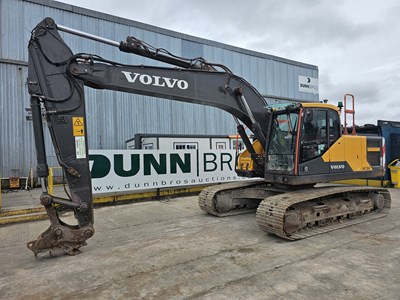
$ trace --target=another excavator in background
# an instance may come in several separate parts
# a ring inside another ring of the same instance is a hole
[[[224,216],[257,210],[257,221],[262,230],[290,240],[298,239],[357,223],[385,216],[390,207],[391,199],[388,190],[381,188],[341,186],[314,186],[318,183],[355,178],[370,178],[380,176],[384,171],[384,139],[377,137],[368,137],[342,133],[340,119],[342,108],[326,103],[295,103],[273,108],[268,106],[264,98],[250,83],[233,73],[224,65],[208,62],[202,58],[187,59],[175,56],[164,49],[155,48],[133,37],[128,37],[124,42],[117,42],[56,24],[51,18],[46,18],[33,29],[29,45],[28,87],[31,98],[31,106],[37,157],[37,172],[43,191],[40,201],[45,207],[51,222],[50,227],[35,240],[27,244],[36,256],[39,252],[61,250],[74,256],[94,233],[91,178],[89,167],[84,94],[84,86],[100,89],[109,89],[211,106],[227,111],[234,116],[238,132],[247,148],[239,156],[236,168],[237,175],[256,179],[211,186],[204,189],[199,196],[199,206],[207,213],[218,216]],[[124,51],[173,65],[174,68],[126,65],[108,60],[93,54],[73,53],[60,36],[59,30],[111,45]],[[48,165],[46,159],[42,120],[42,105],[44,108],[47,122],[57,158],[65,174],[69,189],[68,199],[51,196],[47,190]],[[78,225],[70,225],[63,222],[56,211],[55,205],[74,210]],[[250,143],[244,125],[252,131],[255,141]],[[344,108],[345,115],[353,110]]]

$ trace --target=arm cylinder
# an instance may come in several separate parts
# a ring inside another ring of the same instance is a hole
[[[31,97],[31,106],[33,125],[33,129],[35,138],[35,142],[37,158],[37,176],[43,178],[47,178],[48,174],[48,168],[46,156],[45,145],[44,141],[43,128],[41,112],[41,105],[38,97]]]

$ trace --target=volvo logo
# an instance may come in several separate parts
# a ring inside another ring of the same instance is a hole
[[[345,169],[345,165],[343,164],[339,165],[332,165],[330,166],[332,170],[343,170]]]
[[[124,75],[128,82],[131,83],[139,82],[144,85],[148,85],[161,87],[172,88],[176,87],[182,90],[187,90],[189,85],[188,82],[182,79],[178,79],[158,76],[153,75],[151,76],[147,74],[134,73],[125,71],[121,71]]]

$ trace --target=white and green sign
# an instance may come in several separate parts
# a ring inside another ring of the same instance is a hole
[[[174,150],[170,151],[154,150],[90,150],[89,155],[92,180],[92,188],[94,194],[125,193],[152,189],[172,187],[200,185],[241,180],[246,179],[236,175],[235,168],[236,152],[233,150],[209,151],[189,150]]]
[[[319,93],[319,87],[318,78],[315,78],[304,76],[299,75],[298,77],[299,87],[299,91],[308,93],[317,94]]]

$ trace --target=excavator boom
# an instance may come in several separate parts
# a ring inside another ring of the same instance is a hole
[[[132,37],[128,37],[126,42],[115,42],[58,25],[50,18],[46,18],[33,30],[29,45],[28,88],[31,95],[31,107],[38,164],[37,173],[41,181],[43,191],[41,202],[46,208],[51,221],[51,227],[35,241],[28,243],[28,247],[36,254],[42,251],[62,249],[72,254],[94,233],[93,222],[92,194],[88,155],[87,132],[84,91],[84,86],[100,89],[109,89],[211,106],[225,110],[233,115],[238,124],[238,129],[252,154],[256,155],[239,120],[254,132],[255,136],[265,145],[268,138],[270,113],[266,108],[266,101],[255,88],[242,78],[233,74],[228,68],[218,64],[211,64],[200,58],[190,60],[176,57],[165,51],[160,51]],[[123,51],[148,57],[177,66],[173,68],[137,66],[126,65],[110,61],[91,54],[74,54],[60,36],[59,30],[78,35],[117,47]],[[69,189],[69,199],[62,199],[48,195],[46,179],[48,175],[41,111],[43,105],[46,113],[46,118],[58,161],[63,169]],[[79,225],[73,226],[67,225],[60,220],[55,209],[55,204],[74,210]],[[259,177],[264,176],[261,164],[258,168]]]

